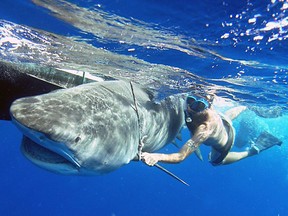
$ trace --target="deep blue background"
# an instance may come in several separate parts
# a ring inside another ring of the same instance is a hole
[[[1,122],[1,135],[2,139],[0,153],[2,161],[0,166],[1,170],[1,176],[0,215],[7,215],[144,215],[281,215],[285,215],[288,211],[286,195],[288,190],[287,177],[287,156],[281,153],[279,148],[272,149],[256,157],[229,166],[217,167],[211,166],[205,158],[205,162],[200,162],[194,155],[180,165],[164,165],[185,180],[192,186],[184,186],[155,168],[151,168],[136,162],[122,168],[108,175],[93,177],[76,177],[56,175],[45,171],[33,165],[22,156],[19,150],[21,135],[12,124]],[[202,148],[205,157],[208,148]],[[171,150],[175,150],[175,146],[170,146]]]
[[[62,176],[47,172],[35,166],[23,157],[19,149],[21,139],[21,135],[12,123],[0,121],[0,171],[0,215],[99,215],[103,216],[158,215],[178,215],[182,216],[189,215],[264,215],[288,215],[287,197],[288,191],[287,130],[287,117],[270,120],[268,125],[272,129],[281,125],[285,126],[282,136],[286,139],[281,149],[274,148],[259,155],[229,166],[213,167],[207,161],[208,147],[202,149],[206,161],[200,162],[194,155],[179,165],[164,165],[169,169],[189,183],[190,187],[184,186],[155,168],[148,167],[141,163],[132,163],[114,172],[104,176],[86,177]],[[125,1],[78,1],[80,5],[88,7],[92,4],[102,4],[105,10],[113,12],[126,17],[133,17],[143,21],[157,23],[167,28],[176,27],[178,32],[187,35],[191,34],[196,38],[206,37],[212,40],[217,40],[224,31],[221,26],[221,19],[225,19],[229,14],[241,12],[247,5],[247,1],[229,1],[229,5],[225,5],[222,1],[155,1],[149,0]],[[65,35],[76,35],[80,33],[76,29],[48,15],[45,11],[24,0],[11,1],[5,0],[1,2],[0,18],[14,22]],[[141,56],[151,62],[165,63],[189,69],[193,64],[186,55],[181,55],[176,60],[173,52],[160,56],[156,50],[155,55]],[[231,51],[231,55],[245,58],[248,54],[243,51],[236,53],[227,45],[225,52]],[[200,27],[208,23],[212,26],[210,31],[201,31]],[[274,45],[277,49],[272,52],[275,57],[281,52],[279,43]],[[267,60],[267,56],[255,53],[250,58],[262,58]],[[229,69],[235,69],[231,65],[227,64],[224,71],[217,72],[226,74]],[[169,146],[162,151],[176,151],[175,146]],[[258,74],[257,70],[248,69],[249,74]],[[183,135],[184,140],[189,137],[186,129]],[[277,62],[275,58],[270,58],[273,63]],[[222,76],[222,74],[212,73],[216,76]],[[202,76],[208,76],[204,70]],[[261,1],[265,6],[268,1]],[[201,75],[200,69],[197,73]]]

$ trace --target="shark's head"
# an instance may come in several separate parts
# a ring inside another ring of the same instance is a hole
[[[128,163],[134,158],[137,153],[137,133],[127,133],[127,131],[132,131],[138,128],[135,116],[135,112],[129,103],[125,102],[124,97],[118,96],[106,88],[107,84],[103,87],[97,84],[88,84],[73,88],[61,90],[37,96],[23,98],[15,100],[10,108],[10,112],[12,120],[25,136],[22,145],[22,150],[25,156],[34,163],[39,166],[54,172],[65,174],[100,174],[112,171]],[[111,83],[110,86],[115,86],[115,83]]]
[[[72,137],[72,134],[66,136],[67,131],[69,132],[69,125],[64,121],[63,116],[59,116],[61,111],[58,106],[55,106],[56,101],[54,101],[54,105],[43,104],[41,97],[29,97],[16,100],[12,105],[10,109],[12,120],[21,131],[24,134],[21,147],[22,153],[30,160],[37,165],[50,171],[63,174],[81,174],[81,165],[74,153],[73,149],[68,146],[67,143],[71,145],[80,141],[78,136]],[[65,135],[65,140],[62,139]],[[63,131],[65,127],[67,130]]]

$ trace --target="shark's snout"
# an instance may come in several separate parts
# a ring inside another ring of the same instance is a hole
[[[55,100],[45,95],[41,96],[22,98],[17,100],[13,102],[10,108],[10,114],[13,121],[26,127],[38,132],[42,133],[46,136],[54,139],[54,141],[59,141],[64,128],[68,130],[69,126],[67,123],[67,111],[64,111],[65,107],[61,102],[61,100]],[[62,128],[62,130],[59,129]]]
[[[74,157],[73,152],[63,143],[57,140],[60,136],[56,126],[60,126],[56,123],[61,121],[58,115],[57,117],[57,112],[53,112],[53,107],[45,104],[45,100],[42,100],[41,96],[22,98],[13,102],[10,109],[12,120],[19,129],[23,132],[24,136],[21,148],[24,155],[35,164],[41,167],[54,172],[66,174],[77,174],[81,166]],[[53,121],[54,125],[50,123]]]
[[[10,108],[10,114],[13,120],[15,120],[24,125],[28,127],[29,127],[29,125],[34,123],[37,118],[38,118],[40,114],[36,112],[35,111],[35,105],[40,102],[39,101],[37,98],[33,97],[26,97],[28,98],[24,98],[18,99],[12,103],[11,107]]]

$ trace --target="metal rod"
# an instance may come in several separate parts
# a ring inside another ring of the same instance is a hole
[[[163,171],[174,178],[187,186],[191,186],[190,185],[180,178],[174,174],[158,164],[155,164],[154,166]]]

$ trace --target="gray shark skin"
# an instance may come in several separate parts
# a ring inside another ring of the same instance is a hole
[[[172,141],[180,131],[184,124],[184,105],[185,101],[181,95],[169,96],[157,104],[149,92],[133,83],[133,89],[129,83],[122,81],[105,81],[81,85],[73,88],[58,90],[42,95],[23,98],[16,100],[12,105],[10,109],[12,120],[24,134],[24,138],[21,149],[25,156],[34,163],[43,168],[57,173],[87,175],[108,173],[128,163],[136,157],[138,152],[139,138],[145,137],[143,151],[148,152],[156,151]],[[139,122],[137,116],[132,89],[137,103]]]

